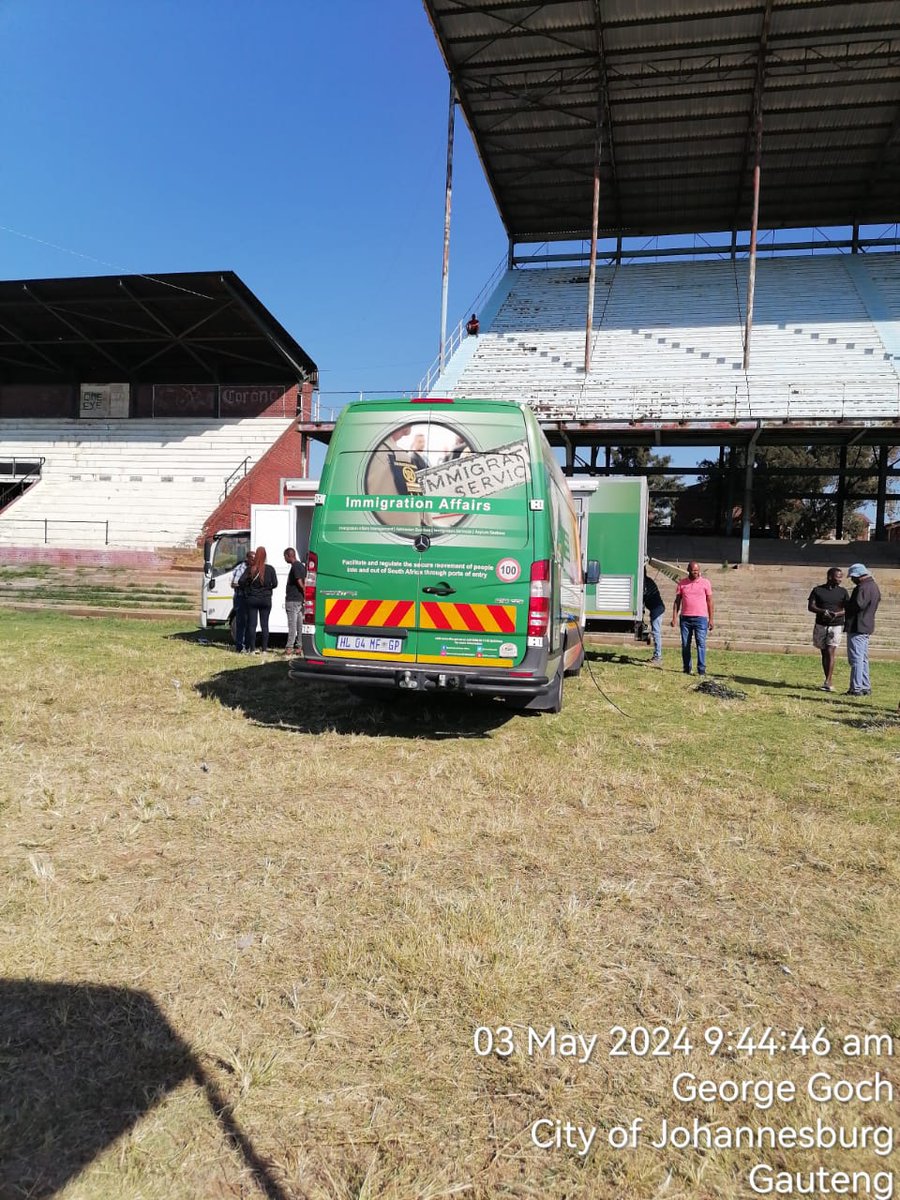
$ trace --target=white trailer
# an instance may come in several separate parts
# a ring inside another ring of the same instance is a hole
[[[234,611],[231,575],[236,565],[244,559],[248,551],[262,545],[266,548],[267,560],[275,569],[278,576],[278,588],[274,594],[269,626],[271,633],[286,634],[285,587],[288,571],[283,555],[285,548],[293,547],[302,561],[306,558],[318,480],[283,480],[283,503],[251,505],[249,529],[224,529],[216,532],[204,543],[204,568],[201,589],[200,626],[205,629],[228,626],[234,637]]]

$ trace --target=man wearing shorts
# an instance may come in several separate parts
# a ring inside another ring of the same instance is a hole
[[[827,573],[826,583],[813,588],[808,598],[808,610],[816,615],[813,633],[813,643],[820,651],[825,679],[821,690],[828,692],[834,691],[832,680],[837,650],[840,645],[844,628],[846,606],[850,598],[849,593],[841,586],[843,574],[840,568],[831,568]]]

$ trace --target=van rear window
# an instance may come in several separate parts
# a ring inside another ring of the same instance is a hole
[[[499,411],[377,412],[354,411],[329,453],[326,494],[325,533],[329,540],[347,542],[368,534],[378,539],[378,529],[413,538],[424,530],[430,536],[473,545],[502,537],[520,546],[528,541],[532,467],[525,423],[520,410],[511,408]]]

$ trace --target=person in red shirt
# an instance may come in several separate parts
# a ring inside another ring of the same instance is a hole
[[[706,648],[707,634],[713,630],[714,606],[710,581],[701,576],[699,563],[692,560],[688,565],[688,576],[680,581],[677,586],[671,622],[673,628],[678,615],[680,622],[684,674],[692,675],[691,639],[696,640],[697,658],[697,674],[703,677],[706,673]]]

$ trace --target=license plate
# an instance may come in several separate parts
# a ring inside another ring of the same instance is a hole
[[[340,635],[337,639],[337,649],[394,654],[400,653],[402,647],[402,639],[396,638],[375,637]]]

